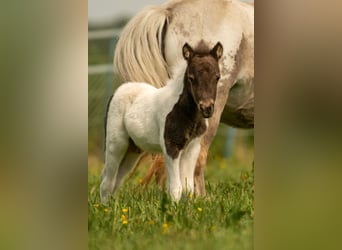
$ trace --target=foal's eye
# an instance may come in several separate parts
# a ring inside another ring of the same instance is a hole
[[[191,83],[195,82],[194,81],[194,76],[190,75],[188,77],[188,81]]]

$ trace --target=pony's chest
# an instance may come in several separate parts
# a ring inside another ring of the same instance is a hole
[[[180,151],[183,150],[190,141],[204,134],[207,128],[207,124],[205,119],[200,119],[194,120],[184,115],[183,116],[178,114],[173,117],[171,114],[166,117],[164,136],[166,150],[169,156],[174,159],[178,157]]]

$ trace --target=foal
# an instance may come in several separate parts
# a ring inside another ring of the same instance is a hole
[[[194,189],[194,171],[200,148],[200,140],[207,128],[207,118],[211,117],[214,111],[214,105],[216,97],[217,85],[220,75],[218,62],[222,55],[223,49],[219,41],[211,50],[202,40],[194,50],[187,43],[182,47],[183,56],[187,63],[186,67],[180,66],[183,70],[177,78],[173,79],[164,87],[158,89],[149,84],[132,82],[121,85],[117,90],[108,105],[106,124],[106,139],[105,162],[100,190],[102,203],[106,203],[111,193],[116,191],[125,176],[136,164],[144,151],[155,153],[163,152],[166,163],[170,195],[173,200],[178,201],[183,191],[192,193]]]

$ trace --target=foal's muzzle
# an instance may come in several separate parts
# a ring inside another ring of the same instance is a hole
[[[207,102],[201,102],[200,101],[199,106],[201,113],[204,118],[209,118],[213,115],[214,109],[214,101],[211,101]]]

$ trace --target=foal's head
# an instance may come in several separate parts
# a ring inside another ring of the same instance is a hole
[[[220,78],[220,72],[218,62],[222,55],[223,47],[219,41],[211,50],[202,42],[193,50],[186,42],[183,48],[183,56],[187,62],[187,67],[184,84],[185,84],[187,89],[191,94],[199,110],[204,118],[208,118],[211,117],[214,111],[214,106],[216,97],[217,87],[217,83]]]

